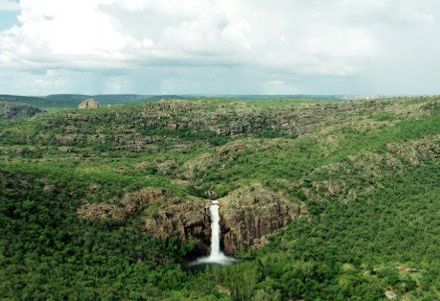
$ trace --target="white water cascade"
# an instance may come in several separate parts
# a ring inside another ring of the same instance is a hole
[[[226,256],[220,249],[220,240],[221,236],[220,225],[220,219],[218,201],[212,201],[210,206],[211,224],[211,248],[209,256],[200,258],[194,263],[196,264],[211,263],[224,265],[235,261],[235,259],[231,257]]]

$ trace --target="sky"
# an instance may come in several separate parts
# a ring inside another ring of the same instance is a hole
[[[104,94],[132,93],[143,94],[269,94],[370,95],[440,94],[440,1],[434,0],[164,0],[0,0],[0,94],[41,95],[60,93]]]

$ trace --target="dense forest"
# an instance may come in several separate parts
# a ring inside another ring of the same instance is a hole
[[[202,98],[164,101],[152,100],[92,109],[76,109],[77,104],[40,113],[32,117],[22,116],[0,120],[0,299],[39,300],[119,300],[436,300],[440,299],[440,110],[440,96],[347,101],[331,99],[240,99]],[[212,199],[218,200],[221,211],[224,251],[238,260],[233,264],[192,269],[190,262],[208,251],[210,225],[206,207]],[[25,103],[37,106],[40,99],[29,98]]]

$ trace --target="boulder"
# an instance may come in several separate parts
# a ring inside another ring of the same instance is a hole
[[[236,190],[229,195],[218,200],[221,219],[221,226],[223,234],[223,245],[224,251],[228,254],[233,254],[237,252],[247,250],[265,245],[268,241],[266,236],[274,231],[287,225],[291,220],[304,212],[303,206],[292,202],[288,200],[282,195],[262,186],[260,183],[251,187]]]
[[[89,99],[87,99],[80,103],[78,108],[80,109],[84,109],[97,108],[99,107],[99,102],[92,98]]]

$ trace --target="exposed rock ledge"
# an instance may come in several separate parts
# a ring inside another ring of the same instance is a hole
[[[182,198],[161,190],[148,188],[126,194],[118,204],[106,203],[91,203],[81,206],[77,212],[80,217],[96,223],[106,219],[122,222],[134,216],[140,216],[144,221],[142,229],[157,237],[163,239],[168,239],[175,236],[185,241],[195,239],[203,242],[208,246],[211,233],[211,225],[209,209],[210,201],[196,198]],[[281,195],[260,185],[255,185],[248,188],[236,190],[227,196],[218,200],[220,209],[222,233],[223,232],[222,244],[226,253],[231,254],[264,245],[267,241],[266,236],[276,230],[285,226],[290,221],[304,212],[304,208],[300,205],[292,203]]]
[[[144,219],[143,229],[158,238],[167,239],[176,236],[182,240],[199,239],[205,242],[209,241],[210,233],[209,201],[196,198],[181,198],[159,189],[145,188],[141,190],[126,194],[123,198],[120,203],[115,204],[109,203],[91,203],[81,206],[77,211],[78,216],[84,219],[94,222],[99,222],[106,219],[121,222],[137,215]]]
[[[238,190],[219,200],[219,210],[221,217],[224,251],[229,254],[233,254],[239,251],[245,250],[264,245],[267,241],[266,236],[276,230],[285,226],[294,218],[305,212],[305,208],[301,205],[292,203],[281,195],[258,184],[252,187]]]

